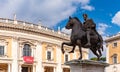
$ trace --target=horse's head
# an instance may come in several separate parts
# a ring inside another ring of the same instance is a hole
[[[76,24],[80,25],[81,23],[82,26],[82,24],[77,17],[72,18],[71,16],[70,16],[68,21],[65,27],[67,29],[72,29],[75,24]],[[79,24],[79,23],[80,23],[80,24]]]
[[[68,21],[65,27],[67,29],[72,29],[73,25],[73,20],[71,16],[70,16]]]

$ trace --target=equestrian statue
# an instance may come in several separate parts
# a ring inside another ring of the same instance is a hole
[[[73,49],[68,53],[74,53],[75,47],[78,46],[79,48],[80,55],[79,60],[83,59],[82,58],[82,48],[88,48],[96,55],[98,60],[100,60],[100,58],[102,55],[101,51],[103,51],[103,41],[102,37],[96,30],[96,25],[93,21],[92,19],[88,19],[88,18],[87,14],[83,14],[84,21],[82,25],[82,22],[76,17],[69,17],[69,21],[67,23],[65,27],[67,29],[72,29],[70,38],[70,42],[63,42],[61,48],[63,55],[64,53],[65,52],[63,47],[64,45],[73,46]]]

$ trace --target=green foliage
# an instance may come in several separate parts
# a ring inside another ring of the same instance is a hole
[[[101,57],[100,60],[102,61],[106,61],[106,57]]]
[[[94,57],[89,60],[92,60],[97,61],[97,59],[98,58]]]
[[[106,57],[102,57],[101,56],[100,61],[106,61]],[[94,57],[89,60],[92,60],[97,61],[97,57]]]

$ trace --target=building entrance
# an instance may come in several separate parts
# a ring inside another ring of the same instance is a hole
[[[0,64],[0,72],[7,72],[8,66],[7,64],[1,63]]]
[[[22,68],[21,72],[32,72],[32,66],[30,65],[23,65]]]
[[[70,72],[70,69],[68,68],[63,68],[63,72]]]
[[[52,67],[47,66],[44,68],[44,72],[54,72],[54,68]]]
[[[28,67],[22,67],[22,72],[28,72]]]

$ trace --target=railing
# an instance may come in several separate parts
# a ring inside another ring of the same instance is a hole
[[[16,24],[22,24],[23,26],[27,26],[32,27],[36,29],[36,28],[39,29],[40,29],[50,32],[57,34],[60,34],[62,36],[69,37],[69,35],[65,33],[58,31],[54,31],[54,30],[44,26],[40,25],[42,24],[37,25],[39,24],[35,24],[23,21],[15,20],[4,18],[0,18],[0,22],[3,23]]]

